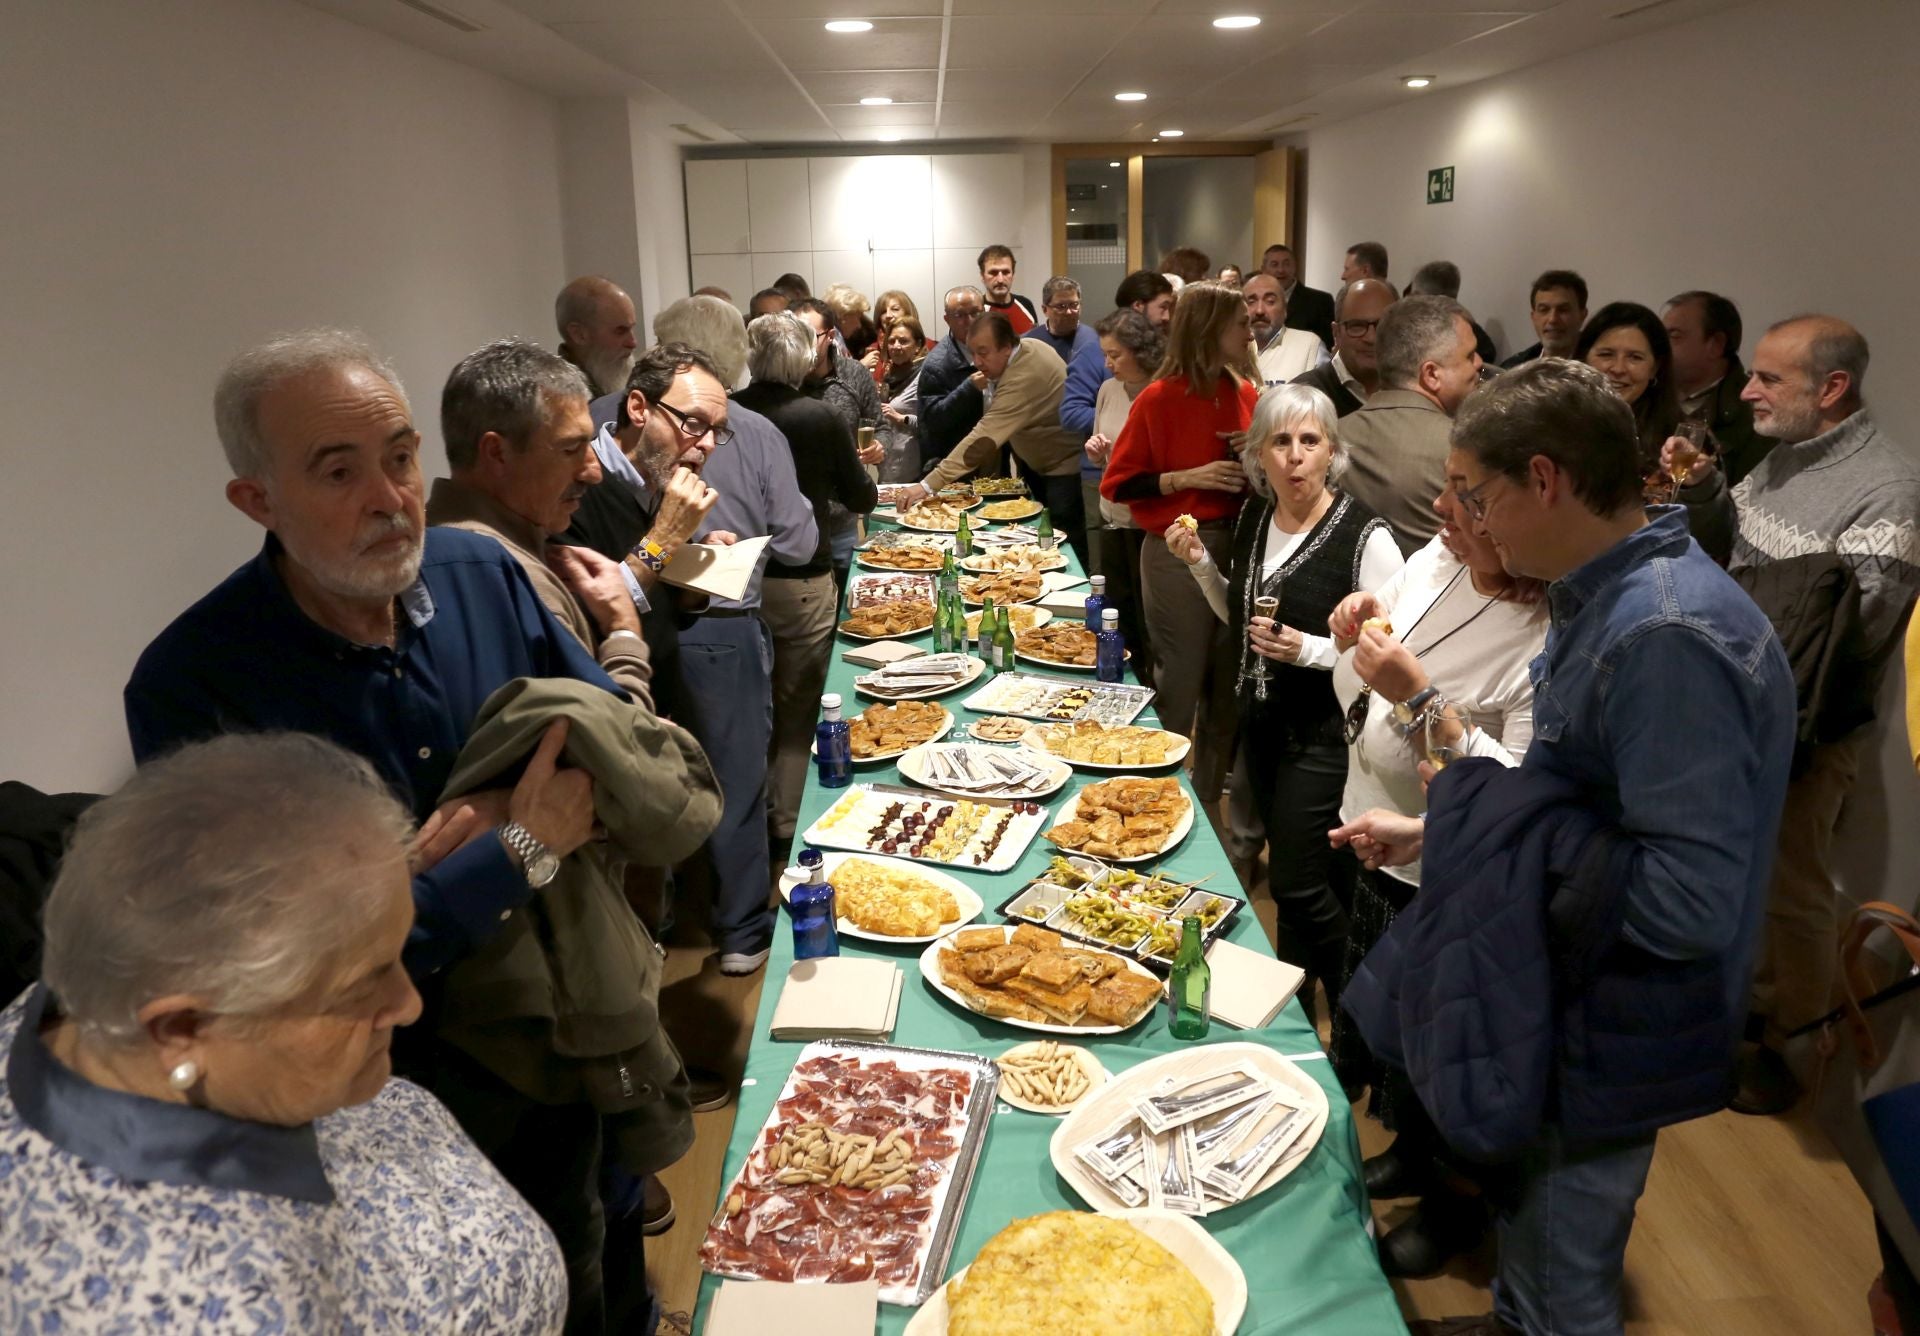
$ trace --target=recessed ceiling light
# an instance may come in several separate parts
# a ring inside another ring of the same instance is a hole
[[[858,33],[870,31],[873,27],[873,23],[863,20],[835,20],[824,23],[827,31],[839,33]]]
[[[1134,102],[1146,100],[1147,94],[1143,92],[1134,91],[1125,91],[1114,94],[1114,100],[1125,102]]]
[[[1164,129],[1159,132],[1159,137],[1166,138],[1177,138],[1183,135],[1184,131],[1180,129]]]
[[[897,132],[884,132],[877,135],[878,142],[888,143],[899,142],[903,136]]]
[[[1212,22],[1214,27],[1221,29],[1245,29],[1259,26],[1261,20],[1258,16],[1240,15],[1215,18]]]
[[[1122,166],[1121,161],[1112,161],[1108,164],[1110,168],[1117,168]]]
[[[1402,81],[1405,87],[1412,89],[1420,89],[1428,87],[1432,82],[1431,76],[1417,75],[1415,76],[1405,76]]]
[[[882,106],[891,105],[893,100],[889,97],[881,96],[872,96],[859,98],[859,104],[863,106]]]

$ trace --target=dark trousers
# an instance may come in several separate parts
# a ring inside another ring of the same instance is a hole
[[[1349,913],[1332,884],[1332,853],[1327,833],[1339,824],[1339,810],[1347,769],[1347,749],[1339,743],[1307,744],[1284,750],[1272,740],[1248,735],[1243,752],[1252,763],[1254,790],[1266,825],[1269,856],[1269,887],[1277,908],[1276,955],[1306,970],[1308,978],[1301,997],[1310,999],[1312,981],[1317,977],[1328,990],[1329,1005],[1337,1007]]]
[[[1068,543],[1076,555],[1083,571],[1093,571],[1090,560],[1079,473],[1061,476],[1041,475],[1022,463],[1019,468],[1033,495],[1048,510],[1054,533]]]
[[[716,616],[709,613],[680,634],[685,693],[690,706],[686,724],[705,750],[723,792],[722,821],[685,871],[685,880],[709,883],[715,944],[721,952],[754,953],[769,945],[776,914],[769,904],[770,871],[767,820],[768,751],[772,732],[772,638],[758,614]]]
[[[564,1259],[570,1292],[565,1336],[601,1336],[606,1324],[602,1258],[605,1241],[605,1221],[601,1201],[601,1123],[599,1113],[586,1103],[551,1106],[530,1100],[450,1045],[429,1039],[409,1047],[405,1075],[420,1082],[445,1104],[467,1135],[554,1232]],[[637,1265],[643,1286],[645,1271],[636,1249],[619,1261],[623,1267]]]
[[[1143,543],[1149,535],[1136,528],[1108,526],[1100,512],[1097,483],[1083,478],[1081,483],[1083,512],[1093,564],[1087,568],[1089,573],[1104,576],[1107,604],[1118,609],[1120,630],[1132,655],[1131,666],[1140,684],[1150,687],[1154,685],[1154,649],[1146,632],[1140,592],[1140,560]]]

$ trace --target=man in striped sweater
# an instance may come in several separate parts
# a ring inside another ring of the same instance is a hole
[[[1795,764],[1781,822],[1764,939],[1753,988],[1753,1012],[1765,1022],[1764,1036],[1742,1056],[1735,1110],[1753,1114],[1779,1113],[1792,1106],[1800,1092],[1779,1053],[1783,1036],[1829,1009],[1840,902],[1830,867],[1835,828],[1857,775],[1859,752],[1874,720],[1876,695],[1920,584],[1920,465],[1883,435],[1860,395],[1870,352],[1865,338],[1847,322],[1812,314],[1779,322],[1760,341],[1742,398],[1753,406],[1754,430],[1778,443],[1731,492],[1739,530],[1729,571],[1770,618],[1792,664],[1799,704]],[[1685,500],[1724,494],[1721,473],[1701,464]]]

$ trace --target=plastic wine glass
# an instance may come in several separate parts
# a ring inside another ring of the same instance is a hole
[[[1703,419],[1691,418],[1678,422],[1673,433],[1674,443],[1669,451],[1670,467],[1665,470],[1665,480],[1662,489],[1663,499],[1670,504],[1676,499],[1687,475],[1700,457],[1711,455],[1711,440],[1707,423]]]
[[[1427,710],[1424,731],[1426,759],[1438,770],[1444,770],[1449,764],[1466,756],[1469,736],[1473,727],[1471,716],[1465,708],[1443,698],[1436,698]]]
[[[1277,618],[1280,603],[1277,579],[1268,586],[1271,591],[1255,597],[1253,601],[1253,616],[1271,621]],[[1255,664],[1253,673],[1252,694],[1256,701],[1262,702],[1267,701],[1271,675],[1265,656],[1254,654]]]

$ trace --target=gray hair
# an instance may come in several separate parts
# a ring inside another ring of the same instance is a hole
[[[216,385],[213,402],[216,431],[234,477],[259,480],[267,478],[272,468],[272,452],[260,430],[258,412],[261,399],[284,382],[317,371],[349,367],[367,369],[385,380],[405,404],[407,396],[396,371],[361,333],[344,329],[322,328],[277,335],[235,357],[224,369]]]
[[[977,286],[969,284],[957,286],[948,290],[943,296],[943,309],[952,302],[957,294],[970,294],[984,305],[985,301],[985,293]]]
[[[788,311],[757,316],[747,327],[749,371],[754,381],[767,381],[798,388],[816,363],[815,337],[811,329],[798,317]]]
[[[1819,314],[1802,314],[1779,321],[1770,326],[1768,332],[1772,333],[1799,327],[1807,327],[1809,336],[1807,374],[1816,389],[1829,374],[1838,371],[1846,373],[1849,379],[1848,401],[1859,400],[1870,358],[1868,340],[1853,326],[1840,318]]]
[[[1330,398],[1317,388],[1305,384],[1285,383],[1265,389],[1259,396],[1248,430],[1236,441],[1239,457],[1253,490],[1266,501],[1274,498],[1259,457],[1277,432],[1303,420],[1309,420],[1329,444],[1331,454],[1325,484],[1334,487],[1347,469],[1348,453],[1338,434],[1338,413]]]
[[[661,344],[680,343],[705,353],[714,363],[724,387],[730,390],[738,385],[748,363],[749,345],[745,322],[740,312],[731,303],[712,296],[695,295],[672,303],[654,317],[653,328],[656,339]]]
[[[362,937],[379,909],[380,882],[366,873],[376,859],[404,860],[414,822],[367,762],[324,739],[296,732],[224,736],[182,748],[140,768],[124,787],[82,815],[45,907],[44,981],[69,1016],[87,1032],[121,1045],[140,1038],[140,1009],[169,994],[197,995],[213,1013],[256,1017],[304,997]]]
[[[1407,291],[1409,295],[1437,295],[1458,299],[1462,281],[1459,267],[1451,261],[1437,260],[1423,265],[1416,271],[1408,285]]]
[[[591,389],[582,370],[555,354],[524,340],[512,337],[490,342],[461,360],[451,371],[443,389],[440,412],[442,435],[449,464],[455,471],[470,468],[477,462],[479,443],[488,432],[497,433],[520,448],[549,420],[554,400],[591,399]]]
[[[1451,298],[1433,295],[1405,297],[1393,304],[1382,318],[1376,336],[1378,374],[1383,388],[1408,389],[1417,383],[1421,366],[1426,362],[1444,360],[1454,348],[1458,335],[1455,320],[1470,320],[1465,308]]]

